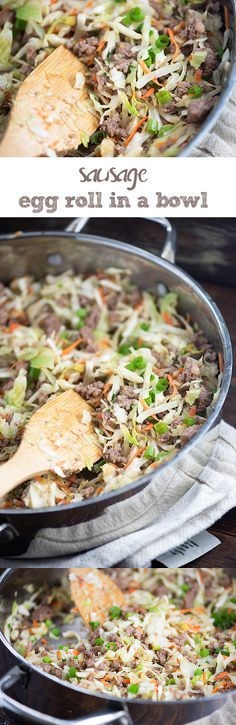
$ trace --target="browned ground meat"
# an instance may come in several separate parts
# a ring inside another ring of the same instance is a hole
[[[61,326],[61,322],[58,316],[54,313],[50,313],[39,319],[38,323],[40,328],[44,330],[47,335],[50,336],[53,332],[57,332],[59,331]]]
[[[207,115],[208,111],[212,108],[215,102],[215,99],[211,97],[206,97],[202,97],[191,101],[188,107],[187,117],[188,123],[197,123],[203,119]]]
[[[196,408],[198,413],[204,412],[206,408],[210,405],[212,398],[211,392],[207,388],[203,387],[202,387],[200,391],[200,393],[199,397],[196,402]]]
[[[6,8],[2,8],[4,9],[0,10],[0,28],[3,28],[6,22],[12,22],[14,18],[14,12]]]
[[[34,617],[37,621],[42,622],[46,620],[44,619],[49,619],[51,618],[52,610],[50,605],[45,604],[41,603],[34,611]]]
[[[199,590],[199,586],[198,582],[194,582],[188,592],[185,594],[183,602],[184,603],[184,607],[187,608],[192,607],[195,599]]]
[[[198,379],[200,376],[200,370],[198,362],[193,358],[187,356],[184,362],[184,369],[180,376],[180,378],[183,383],[190,382],[193,380]]]
[[[128,412],[129,412],[131,408],[136,397],[136,393],[134,389],[130,386],[126,385],[124,385],[122,389],[121,393],[118,394],[116,398],[116,402],[119,406],[123,408]]]
[[[206,32],[205,27],[202,16],[200,13],[193,9],[189,9],[187,13],[186,22],[185,34],[187,39],[190,40],[203,36],[204,37]]]
[[[180,82],[175,91],[176,95],[180,98],[182,98],[183,95],[187,94],[190,87],[191,87],[191,83],[190,83],[187,81],[183,81],[181,82]]]
[[[216,52],[213,48],[209,46],[207,49],[207,55],[206,59],[202,65],[201,64],[201,69],[204,77],[208,78],[217,67],[219,61],[218,61]]]
[[[5,306],[1,306],[0,309],[0,325],[5,325],[8,320],[9,316],[9,314]]]
[[[132,60],[137,56],[137,52],[133,49],[131,44],[128,42],[120,42],[117,46],[116,51],[113,57],[114,64],[117,70],[119,70],[125,73],[128,73]]]
[[[96,382],[88,383],[82,383],[84,382],[79,383],[76,387],[76,392],[78,393],[87,400],[92,402],[93,401],[98,398],[101,397],[104,385],[105,384],[101,381],[94,381]]]
[[[156,658],[157,662],[161,665],[164,665],[168,659],[170,655],[167,651],[163,650],[161,650],[156,652]]]
[[[185,428],[181,433],[180,438],[181,442],[181,446],[183,446],[189,442],[193,436],[197,434],[200,428],[198,424],[196,424]]]
[[[118,466],[123,466],[126,464],[127,460],[127,455],[125,454],[123,446],[119,443],[118,443],[112,447],[114,448],[109,448],[105,451],[104,456],[108,462]]]
[[[89,36],[91,37],[82,38],[77,42],[73,46],[73,53],[79,57],[85,64],[90,63],[96,52],[99,40],[96,36]]]
[[[123,128],[121,124],[121,120],[120,116],[118,112],[114,112],[113,115],[104,120],[102,124],[101,125],[101,130],[108,134],[110,137],[118,139],[124,139],[127,134],[127,131]]]
[[[94,495],[95,491],[95,487],[93,486],[88,486],[82,491],[83,495],[83,498],[87,499],[88,498]]]

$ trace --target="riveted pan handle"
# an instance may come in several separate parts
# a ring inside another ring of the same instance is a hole
[[[165,239],[161,253],[161,257],[166,260],[174,264],[175,263],[176,249],[176,232],[170,221],[166,217],[161,218],[157,217],[152,218],[148,217],[143,217],[149,221],[155,223],[163,227],[166,233]],[[67,226],[65,231],[78,233],[82,231],[86,225],[90,221],[90,217],[78,218],[74,220]]]
[[[0,681],[0,708],[16,717],[24,723],[26,722],[32,725],[113,725],[132,725],[132,721],[127,709],[121,706],[115,707],[112,702],[103,711],[74,719],[66,719],[53,717],[41,712],[36,711],[31,708],[27,707],[5,694],[5,690],[17,684],[27,685],[30,672],[27,668],[22,668],[17,665],[4,675]]]

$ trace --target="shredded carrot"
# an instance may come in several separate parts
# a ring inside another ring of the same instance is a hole
[[[15,322],[11,321],[13,322],[10,322],[8,329],[10,333],[17,329],[20,326],[19,323]]]
[[[147,431],[152,429],[154,426],[155,425],[151,422],[143,426],[143,430]]]
[[[165,310],[162,314],[162,319],[163,317],[164,322],[168,323],[166,324],[174,325],[174,320],[170,314],[166,311]]]
[[[78,654],[79,656],[79,651],[76,649],[74,649],[73,652],[73,654],[77,656]]]
[[[188,613],[186,612],[195,613],[204,613],[204,608],[202,607],[196,607],[194,608],[187,608],[181,609],[180,608],[179,613]]]
[[[182,29],[186,27],[184,26],[186,26],[185,21],[180,21],[174,28],[174,32],[177,32]]]
[[[228,8],[225,4],[224,9],[224,14],[225,26],[226,30],[229,30],[230,27],[229,14]]]
[[[66,355],[73,351],[80,343],[82,340],[82,338],[78,338],[72,343],[64,349],[62,351],[62,355]]]
[[[196,406],[192,406],[189,410],[189,415],[191,416],[195,416],[197,411]]]
[[[61,651],[59,649],[57,652],[57,659],[60,660],[62,659]]]
[[[106,394],[108,391],[111,386],[112,388],[112,383],[109,382],[105,384],[103,391],[103,396],[106,395]]]
[[[175,47],[175,52],[173,57],[173,61],[180,53],[180,48],[177,42],[173,31],[171,28],[167,28],[167,32],[170,38],[171,44],[172,42]]]
[[[144,74],[148,74],[149,73],[149,69],[148,68],[143,60],[140,60],[139,63],[143,70]]]
[[[219,369],[222,374],[223,371],[223,358],[221,353],[218,354]]]
[[[39,627],[39,622],[35,619],[33,619],[33,628],[35,628]]]
[[[102,39],[101,39],[99,43],[97,48],[97,52],[100,53],[102,51],[106,44],[106,41]]]
[[[227,679],[231,681],[231,679],[228,673],[224,671],[224,672],[221,673],[215,676],[215,680]]]
[[[203,673],[203,683],[206,684],[207,684],[207,674],[205,670]]]
[[[124,144],[125,146],[129,146],[128,145],[136,133],[144,124],[148,119],[148,116],[146,116],[141,119],[140,119],[136,125],[132,130],[128,137],[125,139]]]
[[[173,378],[170,374],[167,374],[166,376],[169,383],[173,389],[172,397],[178,393],[178,388]]]
[[[223,682],[221,683],[216,687],[212,690],[212,694],[214,694],[220,690],[221,689],[228,689],[233,688],[236,686],[231,682],[230,684],[227,680],[227,682]]]
[[[155,88],[153,87],[149,88],[142,96],[142,100],[143,99],[150,97],[155,92]]]
[[[202,71],[203,70],[200,69],[196,70],[196,71],[194,75],[194,80],[197,82],[201,81],[202,77]]]
[[[47,640],[45,638],[41,638],[41,642],[44,646],[45,645],[47,644]]]

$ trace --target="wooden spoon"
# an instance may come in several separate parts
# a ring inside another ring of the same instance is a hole
[[[82,618],[87,625],[97,622],[101,624],[108,618],[109,609],[114,606],[121,608],[125,605],[125,599],[123,593],[112,579],[100,570],[95,568],[70,568],[69,574],[72,598]]]
[[[17,451],[10,460],[0,466],[0,497],[4,496],[21,483],[35,476],[51,471],[63,476],[70,474],[74,471],[79,471],[88,466],[92,466],[94,462],[101,457],[101,451],[98,440],[91,421],[92,407],[73,390],[69,390],[53,398],[32,416],[24,432],[23,438]]]
[[[27,77],[20,87],[13,105],[8,126],[4,137],[0,145],[0,156],[43,156],[67,151],[76,149],[82,142],[84,132],[90,137],[99,125],[99,121],[88,95],[85,85],[85,66],[77,57],[63,46],[59,46]]]

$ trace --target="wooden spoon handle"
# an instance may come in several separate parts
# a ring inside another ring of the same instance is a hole
[[[0,498],[2,498],[20,484],[34,476],[47,472],[49,467],[44,457],[39,457],[35,460],[29,460],[29,456],[26,456],[19,448],[14,456],[0,466]]]
[[[34,142],[32,138],[32,134],[28,133],[26,128],[22,128],[18,126],[12,121],[10,116],[10,120],[4,136],[0,144],[0,157],[31,157],[40,155],[40,148],[38,144]]]

